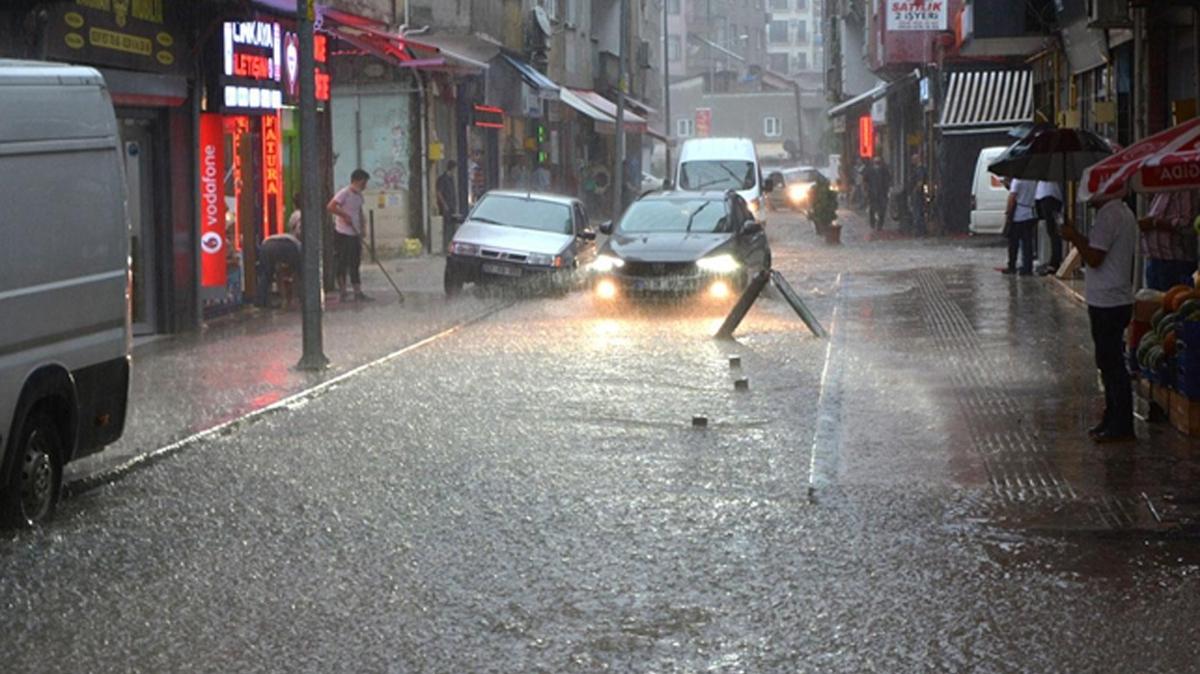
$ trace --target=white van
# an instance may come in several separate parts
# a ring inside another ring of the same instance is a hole
[[[34,526],[50,518],[60,494],[64,464],[96,451],[120,437],[125,423],[130,365],[129,238],[121,148],[111,100],[101,75],[91,68],[0,59],[0,413],[0,516],[6,526]]]
[[[972,185],[969,231],[973,234],[1001,234],[1003,230],[1008,197],[1009,193],[1001,178],[988,171],[988,165],[996,159],[1007,148],[1003,146],[982,148],[977,159]]]
[[[759,222],[765,222],[767,207],[765,194],[773,189],[770,179],[764,182],[754,143],[748,138],[698,138],[685,141],[680,151],[676,179],[676,188],[686,191],[721,191],[734,189],[742,196]]]

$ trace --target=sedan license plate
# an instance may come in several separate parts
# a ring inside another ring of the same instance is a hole
[[[636,279],[634,282],[634,289],[648,291],[665,291],[671,289],[671,283],[669,279],[657,278],[652,279]]]
[[[523,271],[517,267],[499,264],[490,264],[486,263],[482,265],[482,272],[490,274],[513,277],[520,277]]]

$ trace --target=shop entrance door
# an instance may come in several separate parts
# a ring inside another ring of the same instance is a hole
[[[154,187],[154,151],[153,142],[154,120],[125,118],[120,120],[121,135],[124,153],[128,211],[131,226],[129,231],[132,274],[131,306],[134,335],[146,335],[155,333],[157,328],[157,309],[156,277],[157,261],[155,252],[156,194]]]

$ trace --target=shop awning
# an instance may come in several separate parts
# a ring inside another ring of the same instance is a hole
[[[617,105],[594,91],[578,89],[572,89],[573,92],[593,107],[601,111],[607,116],[609,121],[615,124],[617,113]],[[627,133],[647,133],[647,123],[644,118],[631,111],[627,107],[624,111],[624,127]]]
[[[406,38],[409,44],[415,47],[437,53],[452,62],[481,71],[488,69],[488,64],[499,52],[499,46],[471,35],[439,34],[430,34],[411,35]]]
[[[961,134],[1003,131],[1015,125],[1033,120],[1033,92],[1031,72],[1026,70],[993,70],[983,71],[950,73],[941,119],[938,125],[946,134]]]
[[[572,108],[578,112],[592,119],[597,122],[603,122],[611,124],[615,121],[613,117],[596,108],[577,95],[569,88],[564,88],[560,92],[560,102]]]
[[[487,64],[465,56],[443,50],[424,36],[419,40],[389,31],[385,23],[328,7],[321,7],[320,12],[319,30],[397,67],[457,72],[479,72],[487,68]]]
[[[564,86],[560,92],[560,101],[596,122],[596,131],[606,134],[615,134],[615,126],[616,105],[593,91],[573,89]],[[641,133],[649,135],[664,142],[669,141],[666,137],[649,126],[645,119],[626,109],[625,114],[625,127],[627,133]]]
[[[882,83],[863,93],[853,97],[835,106],[828,111],[827,115],[831,118],[845,114],[854,109],[860,106],[869,104],[885,96],[887,91],[887,84]]]
[[[552,100],[558,100],[560,87],[548,77],[529,64],[508,54],[502,54],[503,58],[518,72],[526,83],[538,92],[539,97]]]

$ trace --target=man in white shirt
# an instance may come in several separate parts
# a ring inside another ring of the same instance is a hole
[[[1100,371],[1105,392],[1105,409],[1101,422],[1089,430],[1089,435],[1098,443],[1132,441],[1136,439],[1134,432],[1131,382],[1123,354],[1123,334],[1132,317],[1133,296],[1132,281],[1134,257],[1138,234],[1138,226],[1135,216],[1123,200],[1123,194],[1105,201],[1097,213],[1090,235],[1086,238],[1068,223],[1062,227],[1062,237],[1077,247],[1087,268],[1085,272],[1085,293],[1095,351],[1095,362]]]
[[[1019,248],[1021,252],[1021,266],[1019,272],[1021,276],[1030,276],[1033,272],[1033,247],[1037,221],[1037,215],[1035,209],[1037,181],[1022,179],[1013,179],[1009,188],[1010,193],[1006,211],[1006,235],[1008,239],[1008,253],[1007,266],[1001,270],[1005,275],[1017,273],[1017,253]]]
[[[1047,234],[1050,241],[1050,258],[1046,263],[1044,273],[1049,274],[1056,272],[1062,261],[1062,240],[1058,231],[1058,220],[1063,206],[1062,192],[1058,182],[1041,181],[1036,184],[1036,209],[1038,217],[1045,221]]]
[[[339,299],[344,301],[350,297],[346,287],[347,275],[353,287],[355,300],[364,301],[372,299],[362,292],[360,274],[362,243],[365,227],[363,213],[364,199],[362,195],[371,176],[364,170],[356,169],[352,172],[350,184],[337,192],[327,205],[327,211],[334,216],[335,230],[336,276],[339,289]]]

